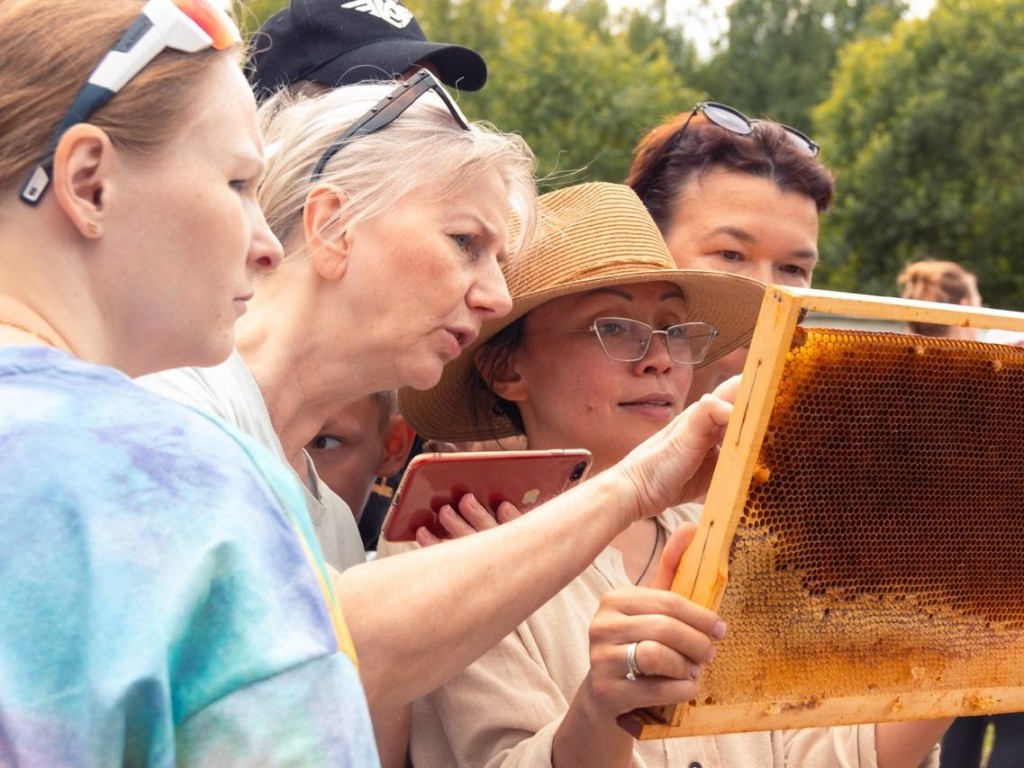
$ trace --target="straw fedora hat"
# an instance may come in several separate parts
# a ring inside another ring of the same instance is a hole
[[[760,282],[725,273],[676,269],[657,226],[633,191],[624,185],[597,182],[563,188],[540,197],[541,230],[528,249],[504,269],[513,304],[510,314],[485,324],[478,338],[455,360],[446,366],[439,384],[424,392],[406,388],[399,391],[399,408],[418,434],[430,439],[452,441],[491,439],[517,434],[518,430],[496,406],[499,400],[486,387],[473,385],[481,379],[474,365],[474,353],[494,335],[535,308],[555,298],[607,286],[663,281],[680,286],[687,304],[687,320],[713,323],[719,331],[702,365],[712,362],[750,340],[765,289]]]

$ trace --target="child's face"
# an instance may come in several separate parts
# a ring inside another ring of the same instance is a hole
[[[387,426],[384,422],[383,405],[375,396],[367,396],[350,404],[336,413],[326,421],[316,438],[306,446],[322,480],[343,499],[347,502],[358,520],[369,496],[370,488],[384,457]]]

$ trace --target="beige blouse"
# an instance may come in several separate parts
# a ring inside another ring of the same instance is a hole
[[[415,768],[520,766],[532,768],[551,765],[552,740],[569,703],[589,669],[588,628],[604,593],[629,584],[619,551],[609,546],[601,553],[592,566],[483,657],[441,689],[413,704],[411,754]],[[684,738],[635,742],[632,764],[635,768],[827,768],[875,768],[874,725]],[[680,513],[669,510],[658,521],[669,532],[683,519],[692,518],[694,509]],[[938,747],[923,765],[938,766]],[[468,584],[467,589],[486,589],[486,584]]]

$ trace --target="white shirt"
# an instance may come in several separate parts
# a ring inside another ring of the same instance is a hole
[[[283,448],[274,430],[266,403],[256,381],[238,353],[234,351],[227,361],[217,366],[206,368],[192,367],[175,369],[140,377],[138,383],[156,393],[206,410],[253,437],[273,451],[284,463],[289,464]],[[365,560],[361,539],[355,519],[347,503],[325,485],[316,474],[312,461],[306,453],[308,473],[298,476],[305,491],[306,505],[326,562],[337,570],[343,570]]]

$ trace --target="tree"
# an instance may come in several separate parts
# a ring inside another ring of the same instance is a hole
[[[1024,4],[1018,0],[941,0],[928,19],[902,22],[889,39],[866,39],[851,44],[843,52],[831,96],[816,112],[817,135],[838,175],[837,204],[822,233],[824,286],[891,295],[898,270],[908,261],[928,255],[959,262],[978,275],[983,296],[990,305],[1024,310],[1024,182],[1024,52],[1019,43],[1024,24]]]
[[[627,31],[616,20],[599,18],[606,7],[602,1],[580,2],[558,13],[549,9],[546,0],[423,0],[415,10],[430,39],[455,41],[476,48],[487,60],[489,72],[488,84],[481,92],[461,94],[460,101],[471,117],[485,118],[503,130],[520,132],[539,157],[539,176],[556,175],[548,184],[596,180],[621,181],[627,173],[634,145],[648,128],[692,102],[698,94],[683,85],[664,39],[651,34],[641,51],[633,48]]]
[[[829,92],[838,50],[852,38],[888,33],[906,7],[906,0],[734,0],[728,11],[729,30],[723,47],[698,76],[698,83],[712,98],[735,106],[753,117],[769,117],[811,132],[811,109],[826,98]]]
[[[288,5],[288,0],[235,0],[236,15],[244,34],[250,34],[256,32],[265,21],[278,10]]]

